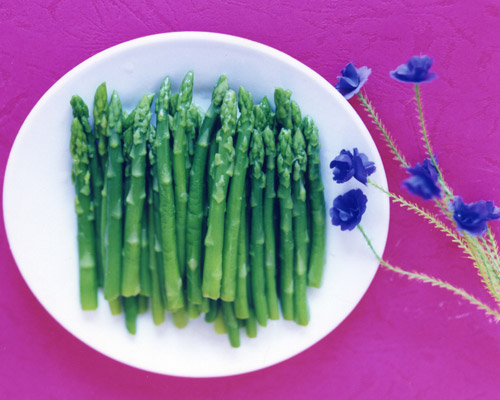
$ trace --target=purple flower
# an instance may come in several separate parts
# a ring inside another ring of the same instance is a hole
[[[407,64],[403,64],[396,68],[396,70],[390,72],[390,76],[395,79],[401,82],[414,83],[416,84],[424,82],[429,82],[437,78],[436,74],[429,71],[433,63],[433,59],[428,56],[424,55],[422,56],[415,56],[410,58]]]
[[[343,183],[348,181],[353,177],[360,182],[366,185],[368,176],[375,172],[375,164],[369,160],[365,154],[359,152],[357,148],[354,148],[352,154],[350,151],[343,149],[340,153],[330,164],[330,168],[333,168],[333,180],[338,183]]]
[[[422,166],[419,162],[413,167],[407,168],[407,170],[412,176],[403,181],[403,186],[412,194],[419,196],[425,200],[428,200],[434,197],[441,198],[441,189],[438,184],[438,172],[429,158],[428,158],[423,161]]]
[[[340,195],[335,198],[333,202],[333,206],[330,210],[330,215],[333,226],[340,226],[342,231],[348,230],[351,231],[360,223],[362,216],[366,210],[367,198],[360,189],[354,189],[345,193],[344,195]]]
[[[341,76],[338,76],[338,81],[335,87],[347,100],[354,96],[355,94],[359,92],[361,88],[366,82],[372,70],[364,66],[357,69],[351,61],[341,72]]]
[[[494,206],[493,201],[485,201],[483,200],[468,204],[464,203],[462,198],[459,196],[454,196],[453,200],[450,203],[450,208],[453,213],[453,218],[455,221],[459,230],[465,231],[474,236],[481,236],[487,231],[487,221],[500,219],[500,208]]]

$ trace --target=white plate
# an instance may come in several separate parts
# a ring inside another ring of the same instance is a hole
[[[69,146],[71,115],[69,100],[77,92],[91,107],[94,91],[101,82],[106,81],[108,90],[117,89],[125,109],[132,109],[144,93],[157,91],[163,77],[168,73],[177,88],[188,69],[195,71],[195,102],[207,107],[212,89],[220,74],[226,74],[233,90],[243,85],[252,92],[256,102],[266,95],[272,100],[275,86],[291,89],[304,114],[311,115],[320,129],[322,169],[327,206],[331,205],[335,196],[354,187],[362,187],[370,200],[362,223],[379,253],[383,252],[388,232],[389,200],[375,189],[352,182],[339,186],[332,181],[329,162],[341,149],[357,147],[376,163],[377,171],[372,177],[380,186],[387,187],[386,177],[379,154],[365,126],[351,107],[326,80],[300,62],[272,48],[244,39],[212,33],[184,32],[155,35],[126,42],[95,55],[66,74],[43,96],[26,119],[16,139],[9,158],[4,185],[4,203],[5,223],[11,249],[20,270],[30,289],[49,313],[66,329],[89,346],[114,359],[135,367],[158,373],[190,377],[208,377],[232,375],[260,369],[287,359],[306,349],[330,333],[356,306],[374,277],[378,264],[357,230],[342,233],[327,223],[327,261],[323,288],[308,290],[311,318],[310,326],[300,327],[293,322],[273,321],[265,328],[259,328],[257,339],[248,339],[243,330],[241,348],[230,348],[226,335],[219,335],[202,318],[193,321],[183,330],[176,329],[169,319],[161,327],[155,327],[149,314],[139,316],[137,336],[127,334],[122,316],[112,317],[101,295],[99,310],[85,313],[79,308],[76,226]]]

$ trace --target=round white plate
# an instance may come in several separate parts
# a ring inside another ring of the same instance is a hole
[[[257,339],[247,339],[243,329],[241,348],[231,349],[226,335],[219,335],[201,318],[194,320],[183,330],[176,329],[169,318],[161,327],[155,327],[149,314],[139,316],[137,333],[134,337],[126,332],[123,316],[112,316],[101,294],[99,309],[94,312],[83,312],[79,307],[76,226],[69,146],[71,111],[69,101],[73,94],[78,93],[91,108],[95,88],[105,80],[109,91],[117,89],[125,109],[131,110],[145,92],[156,92],[165,75],[170,75],[176,91],[186,71],[192,69],[195,74],[195,103],[204,107],[208,105],[212,89],[220,74],[226,74],[231,87],[236,90],[242,85],[252,92],[256,102],[266,95],[272,100],[275,86],[290,89],[305,115],[312,115],[320,130],[322,169],[327,208],[336,196],[354,187],[361,187],[370,200],[362,223],[380,255],[383,251],[388,233],[389,215],[389,200],[375,189],[351,181],[341,186],[333,182],[328,162],[343,149],[357,147],[376,163],[377,171],[371,178],[381,186],[387,187],[386,177],[379,154],[365,126],[346,100],[323,78],[300,62],[272,48],[244,39],[213,33],[183,32],[148,36],[118,45],[93,56],[66,74],[43,96],[26,119],[16,139],[9,158],[4,185],[4,211],[6,228],[11,249],[21,273],[34,294],[49,313],[66,329],[89,346],[114,359],[135,367],[158,373],[190,377],[209,377],[233,375],[263,368],[287,359],[308,348],[331,332],[355,307],[373,279],[378,263],[364,242],[359,231],[345,232],[327,223],[327,261],[322,289],[308,289],[311,320],[306,328],[291,322],[271,320],[266,328],[259,328]]]

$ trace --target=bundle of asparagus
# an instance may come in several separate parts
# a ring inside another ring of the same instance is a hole
[[[83,310],[95,310],[100,286],[114,316],[124,311],[127,331],[136,334],[138,314],[147,312],[150,304],[153,321],[157,326],[165,321],[165,313],[170,312],[176,327],[184,327],[190,319],[205,314],[206,322],[214,322],[217,332],[227,332],[231,346],[240,346],[240,328],[244,326],[249,337],[256,337],[257,325],[266,326],[268,319],[280,319],[280,305],[283,318],[307,326],[309,317],[306,293],[307,286],[320,287],[325,259],[325,204],[320,170],[318,129],[310,117],[302,118],[298,104],[291,99],[291,92],[279,88],[274,91],[275,113],[266,96],[256,105],[250,92],[241,86],[237,94],[230,89],[226,77],[221,76],[214,88],[210,107],[203,113],[193,102],[193,71],[188,71],[177,93],[172,93],[170,78],[165,77],[156,96],[146,93],[130,114],[123,110],[118,93],[113,91],[109,100],[105,82],[97,88],[94,99],[92,129],[87,105],[77,94],[70,99],[74,117],[71,127],[70,151],[73,161],[72,176],[76,192],[75,207],[77,215],[81,306]]]

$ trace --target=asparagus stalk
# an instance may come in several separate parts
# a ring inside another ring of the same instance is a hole
[[[239,323],[235,315],[234,310],[233,302],[222,301],[222,309],[224,321],[226,326],[229,340],[232,347],[237,348],[240,346],[240,340]]]
[[[102,285],[104,285],[104,273],[105,256],[104,233],[106,217],[105,214],[106,211],[105,196],[102,192],[105,188],[105,182],[107,170],[107,150],[108,146],[107,141],[108,109],[108,97],[106,83],[104,82],[98,86],[95,92],[93,106],[94,128],[94,135],[96,146],[96,156],[98,161],[100,173],[96,179],[94,191],[94,204],[96,220],[96,244],[97,256],[99,257],[98,266],[100,263],[101,277]]]
[[[161,85],[155,107],[157,119],[156,124],[156,142],[154,147],[156,152],[156,162],[155,166],[158,179],[158,202],[160,221],[160,233],[163,264],[163,268],[164,284],[166,296],[166,308],[169,312],[178,310],[184,306],[184,299],[182,287],[182,278],[180,272],[177,243],[178,237],[178,231],[176,228],[176,204],[174,198],[174,187],[172,173],[172,155],[170,145],[170,136],[168,112],[171,89],[170,79],[166,77]]]
[[[172,164],[174,179],[174,186],[176,213],[177,250],[179,269],[181,276],[184,276],[186,263],[186,244],[187,204],[188,200],[187,187],[187,173],[186,169],[188,157],[187,150],[187,137],[186,133],[187,123],[187,113],[192,100],[193,80],[193,72],[189,71],[184,78],[180,87],[177,105],[177,110],[175,114],[173,129],[173,149]]]
[[[265,175],[262,169],[265,155],[262,133],[258,129],[254,129],[252,138],[250,152],[251,182],[251,192],[250,196],[251,216],[250,253],[251,279],[252,297],[256,316],[258,323],[262,326],[266,326],[269,315],[267,303],[264,260],[263,195],[263,190],[265,187]]]
[[[150,268],[149,249],[148,224],[148,211],[149,205],[147,201],[145,201],[143,211],[143,215],[141,221],[141,242],[140,265],[139,277],[140,285],[140,294],[146,297],[150,297],[152,290],[152,281]],[[146,187],[146,194],[148,191]]]
[[[280,132],[278,138],[277,170],[279,175],[279,184],[277,194],[279,200],[280,210],[280,257],[281,261],[280,276],[280,294],[281,306],[284,319],[289,320],[294,320],[294,303],[293,299],[294,285],[294,247],[293,224],[293,203],[291,191],[291,172],[294,155],[292,149],[292,135],[290,130],[283,128]]]
[[[279,200],[280,218],[280,257],[281,261],[280,276],[280,297],[283,316],[286,320],[294,320],[293,282],[294,268],[294,247],[293,224],[293,203],[291,189],[291,181],[292,165],[294,157],[292,146],[292,128],[293,128],[290,97],[292,92],[278,88],[274,92],[274,97],[276,108],[276,120],[280,129],[278,137],[278,153],[276,161],[279,182],[277,194]]]
[[[264,246],[265,256],[265,266],[266,288],[267,299],[270,319],[275,320],[280,319],[279,301],[278,297],[276,275],[277,275],[276,258],[275,210],[276,191],[275,189],[276,159],[276,134],[273,127],[274,123],[274,116],[271,112],[268,100],[264,98],[260,107],[264,112],[266,125],[263,131],[263,139],[265,144],[266,160],[266,184],[264,196],[264,232],[265,242]]]
[[[314,122],[310,117],[306,117],[303,122],[304,128],[303,127],[304,135],[307,141],[308,171],[308,195],[310,203],[311,225],[311,243],[308,276],[308,285],[317,288],[321,286],[325,261],[326,233],[325,199],[324,194],[324,188],[322,180],[319,154],[320,146],[318,133],[318,129]]]
[[[234,301],[236,292],[237,256],[241,209],[244,189],[246,181],[248,162],[248,151],[255,121],[253,100],[251,94],[244,88],[240,86],[238,97],[240,116],[237,123],[237,138],[235,150],[236,154],[235,156],[234,169],[230,185],[227,204],[224,233],[222,281],[221,298],[225,301]]]
[[[104,295],[107,300],[114,300],[120,295],[121,273],[122,266],[123,210],[122,198],[123,192],[123,162],[124,162],[122,150],[122,119],[121,121],[122,109],[120,100],[116,91],[113,91],[108,110],[106,135],[109,147],[107,153],[108,155],[105,185],[106,203],[106,210],[103,209],[103,214],[106,218],[104,222],[105,227],[104,232],[104,269],[105,273],[104,286]]]
[[[250,313],[248,318],[245,321],[245,327],[246,333],[249,338],[255,338],[257,335],[257,321],[253,309],[250,309]]]
[[[209,309],[205,316],[205,322],[211,323],[214,322],[217,316],[218,312],[219,301],[217,300],[208,299],[209,305]]]
[[[140,262],[140,246],[141,224],[145,195],[146,143],[150,120],[152,115],[150,109],[154,95],[150,94],[145,94],[140,102],[134,120],[133,145],[130,154],[132,160],[131,169],[130,187],[126,199],[123,257],[123,267],[121,291],[123,296],[134,296],[138,294],[140,290],[139,276]]]
[[[237,116],[236,94],[233,90],[228,90],[225,95],[221,108],[221,116],[222,126],[216,139],[218,144],[218,148],[214,158],[214,177],[213,190],[210,194],[210,207],[209,211],[207,233],[205,239],[205,253],[202,288],[203,296],[218,300],[220,292],[222,273],[222,259],[224,232],[224,217],[226,206],[226,197],[229,180],[233,172],[234,157],[233,138],[235,132]]]
[[[156,134],[157,130],[152,130],[148,140],[148,151],[149,169],[147,177],[147,209],[148,221],[147,225],[149,250],[149,264],[151,280],[151,307],[154,324],[159,325],[164,322],[165,318],[166,293],[164,284],[163,261],[161,250],[160,237],[161,231],[159,213],[159,197],[158,193],[159,189],[156,164]]]
[[[138,310],[138,314],[144,314],[148,311],[149,303],[149,296],[139,295],[137,297]]]
[[[191,104],[187,111],[186,126],[186,146],[187,150],[186,165],[186,169],[188,184],[188,189],[189,187],[190,173],[192,166],[195,149],[198,135],[200,127],[202,122],[203,116],[199,108],[195,105]]]
[[[240,319],[245,319],[249,317],[249,300],[248,281],[249,277],[248,268],[248,229],[246,207],[247,203],[246,192],[246,186],[243,193],[241,208],[240,223],[238,238],[237,270],[236,285],[236,294],[234,302],[234,309],[236,317]]]
[[[284,128],[290,130],[293,128],[290,98],[291,98],[291,92],[287,90],[280,88],[276,88],[274,93],[274,97],[276,109],[276,119],[278,124],[278,128]]]
[[[296,102],[292,100],[291,105],[294,128],[293,139],[293,149],[295,156],[293,164],[292,182],[293,204],[294,202],[293,219],[294,245],[295,252],[294,263],[295,261],[294,274],[294,305],[296,322],[300,325],[307,325],[309,321],[309,314],[306,294],[307,282],[308,252],[309,240],[307,222],[306,191],[305,186],[305,173],[307,169],[307,164],[306,143],[301,129],[302,123],[300,108]]]
[[[90,173],[90,179],[92,198],[92,202],[94,209],[94,214],[96,218],[94,222],[95,228],[95,244],[96,260],[95,258],[99,286],[103,285],[104,276],[102,259],[100,233],[100,224],[97,219],[99,215],[101,202],[101,193],[103,185],[102,173],[99,161],[96,144],[96,139],[88,120],[89,116],[89,111],[87,106],[81,97],[74,95],[70,101],[72,108],[74,118],[78,119],[86,136],[88,145],[88,153]]]
[[[125,319],[126,327],[129,333],[135,335],[137,328],[137,318],[139,310],[138,307],[138,296],[133,296],[129,297],[122,297],[124,311],[125,315]]]
[[[228,83],[225,76],[221,76],[218,81],[213,91],[211,103],[204,117],[199,131],[199,135],[196,143],[189,183],[189,192],[187,208],[187,226],[186,237],[187,269],[187,293],[188,299],[191,303],[198,304],[202,304],[201,278],[202,244],[202,230],[204,210],[204,200],[203,191],[205,184],[205,174],[209,145],[213,135],[215,124],[219,116],[222,103],[225,94],[228,89]]]
[[[77,216],[78,234],[79,271],[80,301],[83,310],[95,310],[97,307],[97,274],[95,261],[96,257],[95,251],[94,230],[94,216],[91,201],[90,174],[89,145],[81,123],[78,118],[74,118],[71,127],[71,131],[70,150],[73,162],[72,171],[72,178],[75,188],[76,195],[75,200],[75,208]]]

